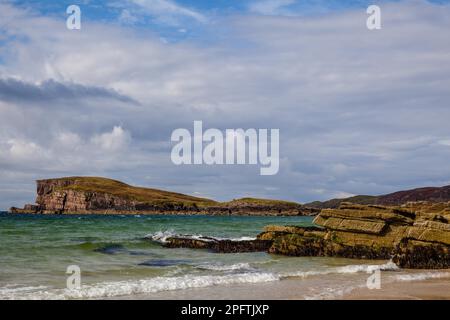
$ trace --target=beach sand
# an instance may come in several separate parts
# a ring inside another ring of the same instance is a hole
[[[160,292],[152,294],[147,294],[123,297],[116,297],[112,299],[158,299],[181,300],[185,299],[204,300],[212,299],[225,300],[292,300],[315,299],[334,299],[357,300],[381,300],[385,299],[392,300],[431,299],[443,299],[450,300],[450,278],[444,279],[435,279],[415,281],[403,281],[383,284],[381,289],[375,289],[369,290],[365,286],[358,284],[359,287],[335,287],[329,286],[324,292],[323,288],[317,288],[317,280],[313,282],[306,279],[288,279],[280,281],[254,284],[231,285]]]
[[[370,290],[366,288],[359,288],[354,290],[348,294],[344,295],[343,299],[350,300],[426,300],[450,300],[450,279],[429,279],[431,280],[420,281],[388,283],[380,288],[382,289],[374,289]]]

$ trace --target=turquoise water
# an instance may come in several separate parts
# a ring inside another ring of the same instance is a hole
[[[255,253],[220,254],[202,250],[165,248],[161,245],[165,236],[179,234],[195,236],[200,235],[221,238],[246,239],[255,237],[268,224],[295,225],[312,225],[312,217],[272,217],[166,216],[130,215],[123,216],[77,215],[14,215],[0,213],[0,299],[22,299],[98,298],[147,294],[155,294],[159,292],[241,284],[251,285],[256,283],[276,281],[289,278],[317,278],[313,288],[319,295],[331,279],[353,283],[358,272],[359,280],[364,279],[367,265],[375,263],[370,261],[329,258],[287,257],[272,255],[263,252]],[[80,267],[82,288],[74,291],[66,290],[67,268],[70,264]]]

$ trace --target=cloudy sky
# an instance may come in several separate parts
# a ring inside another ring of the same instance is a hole
[[[332,0],[220,0],[36,1],[0,1],[0,210],[34,201],[35,179],[74,175],[91,175],[115,178],[131,184],[160,188],[223,200],[246,196],[278,198],[303,202],[357,194],[381,194],[407,188],[450,184],[450,5],[448,1],[376,1],[382,12],[382,30],[368,31],[366,7],[375,1],[355,0],[338,1]],[[172,131],[177,128],[193,129],[193,120],[202,120],[205,128],[280,128],[280,170],[276,176],[259,176],[259,166],[175,166],[170,159]],[[82,13],[82,30],[67,30],[65,9],[72,4],[80,5]]]

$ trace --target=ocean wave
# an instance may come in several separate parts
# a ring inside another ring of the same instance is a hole
[[[149,234],[143,237],[146,239],[150,239],[153,241],[161,243],[167,243],[167,239],[173,237],[179,237],[197,240],[208,241],[218,241],[222,240],[241,241],[247,241],[256,240],[256,237],[243,236],[241,237],[225,237],[209,236],[205,236],[201,234],[180,234],[175,232],[174,230],[170,229],[171,230],[159,231]]]
[[[362,288],[366,286],[364,285],[356,285],[354,286],[344,286],[330,287],[324,288],[318,293],[304,296],[305,301],[306,300],[325,300],[336,299],[341,298],[355,290],[359,288]]]
[[[295,277],[304,278],[313,276],[317,276],[331,274],[343,274],[366,273],[371,273],[376,270],[387,271],[394,271],[399,270],[399,267],[395,265],[396,264],[391,261],[384,264],[366,265],[348,265],[340,267],[331,268],[323,270],[299,271],[296,272],[286,273],[281,277],[286,278]]]
[[[400,275],[396,275],[393,280],[404,281],[416,281],[434,279],[446,278],[450,278],[450,272],[424,272],[420,273],[412,274]]]
[[[0,288],[0,298],[7,296],[11,294],[20,294],[28,292],[34,292],[40,290],[46,289],[49,287],[43,286],[32,286],[20,287],[20,285],[11,284]]]
[[[395,271],[400,269],[394,262],[390,261],[384,264],[374,265],[349,265],[341,267],[336,268],[336,272],[339,273],[355,273],[362,272],[371,273],[377,270],[386,271]]]
[[[180,290],[194,288],[200,288],[220,285],[260,283],[265,282],[276,281],[280,279],[276,274],[270,273],[241,273],[239,274],[212,276],[208,275],[202,276],[192,276],[188,275],[177,277],[158,277],[147,279],[126,281],[108,282],[99,283],[94,285],[84,285],[81,289],[73,290],[65,289],[41,290],[27,293],[11,290],[6,295],[0,294],[0,299],[78,299],[101,298],[153,293],[163,291]]]
[[[205,270],[218,271],[226,271],[247,270],[253,270],[249,263],[238,263],[229,265],[215,264],[207,264],[197,265],[196,268]]]
[[[76,290],[60,289],[51,289],[47,287],[27,287],[7,286],[0,289],[0,299],[90,299],[155,293],[163,291],[182,290],[196,288],[202,288],[214,286],[244,284],[252,284],[278,281],[294,277],[303,278],[333,274],[345,274],[368,273],[378,270],[387,271],[396,271],[400,269],[390,261],[384,264],[370,265],[350,265],[319,270],[311,270],[281,273],[257,271],[248,263],[224,264],[202,264],[195,266],[197,268],[221,272],[226,274],[214,275],[198,275],[190,274],[176,276],[181,270],[158,277],[136,280],[105,282],[88,285],[83,285],[81,289]],[[354,285],[348,286],[338,285],[321,289],[319,293],[313,293],[303,298],[307,299],[335,299],[343,296],[358,288],[363,288],[367,284]],[[415,281],[450,277],[450,272],[436,272],[431,271],[412,274],[398,274],[388,278],[394,281]],[[226,273],[229,271],[237,271],[232,273]]]

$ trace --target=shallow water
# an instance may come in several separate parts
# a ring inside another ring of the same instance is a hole
[[[425,277],[449,276],[432,271],[419,273],[400,270],[387,261],[369,261],[333,258],[287,257],[258,253],[219,254],[201,250],[164,248],[161,244],[167,236],[178,234],[211,236],[217,238],[252,239],[268,224],[296,225],[312,225],[312,217],[224,217],[206,216],[90,215],[51,216],[47,215],[12,215],[0,213],[0,299],[39,299],[94,298],[147,295],[171,297],[172,293],[182,297],[184,293],[191,292],[188,298],[195,298],[195,290],[192,296],[192,290],[197,288],[220,287],[223,293],[218,298],[232,298],[233,293],[225,289],[229,286],[243,285],[247,287],[257,284],[273,283],[287,279],[298,279],[304,281],[299,292],[298,298],[320,298],[352,287],[364,285],[369,272],[381,266],[389,275],[386,279],[408,281]],[[80,266],[82,287],[79,291],[66,289],[66,270],[69,265]]]

